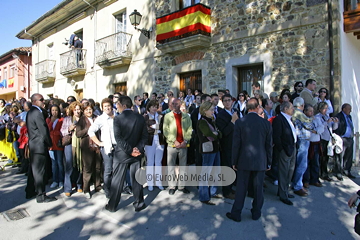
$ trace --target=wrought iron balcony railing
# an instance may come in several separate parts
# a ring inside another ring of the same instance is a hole
[[[35,64],[35,77],[36,81],[41,82],[47,82],[54,81],[55,79],[55,67],[56,61],[54,60],[44,60]]]
[[[119,32],[100,39],[96,41],[96,50],[95,48],[96,56],[96,61],[99,65],[104,67],[109,66],[116,66],[130,63],[132,57],[132,53],[130,49],[130,43],[133,35],[123,32]]]
[[[85,49],[73,49],[71,50],[61,54],[60,57],[60,73],[63,75],[68,77],[77,75],[81,75],[85,74],[86,70],[86,54],[87,50]]]

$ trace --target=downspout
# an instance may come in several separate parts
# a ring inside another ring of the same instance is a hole
[[[25,28],[24,33],[32,37],[34,42],[35,42],[37,38],[34,38],[36,37],[26,31],[26,30]],[[37,64],[39,61],[39,45],[37,48]],[[39,83],[38,81],[36,85],[37,87],[37,93],[39,93]],[[30,96],[30,86],[29,86],[28,93]],[[30,83],[30,82],[29,80],[29,85],[32,85]],[[30,73],[30,68],[29,71]]]
[[[85,0],[81,0],[84,2],[94,9],[94,46],[93,63],[93,67],[92,67],[94,72],[95,78],[95,99],[97,99],[98,98],[97,93],[97,88],[98,90],[97,84],[97,80],[96,63],[95,65],[96,57],[96,46],[97,28],[97,9]],[[84,89],[85,87],[85,80],[84,82]]]
[[[330,63],[329,70],[329,79],[330,77],[329,89],[331,102],[334,103],[335,106],[340,104],[338,103],[340,102],[336,102],[334,96],[335,83],[334,82],[334,55],[333,36],[333,29],[332,24],[333,20],[332,11],[332,4],[331,0],[329,0],[327,1],[328,7],[328,30],[329,54],[329,59]]]

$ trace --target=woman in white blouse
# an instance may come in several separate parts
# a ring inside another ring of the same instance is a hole
[[[327,89],[325,88],[321,88],[318,92],[319,94],[318,99],[318,103],[322,102],[326,102],[328,106],[328,108],[326,113],[329,117],[330,115],[330,114],[334,112],[333,107],[331,102],[329,98],[329,93]]]

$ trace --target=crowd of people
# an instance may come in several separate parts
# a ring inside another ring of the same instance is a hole
[[[99,103],[91,99],[78,99],[70,95],[65,101],[57,98],[45,100],[41,94],[34,94],[29,101],[23,99],[6,102],[0,99],[1,129],[6,129],[12,138],[0,139],[12,143],[21,164],[18,174],[25,174],[29,177],[26,192],[27,199],[36,197],[38,203],[56,201],[55,197],[48,197],[45,193],[45,185],[52,178],[50,188],[63,188],[65,195],[69,197],[76,193],[81,193],[90,199],[95,192],[104,193],[109,200],[104,208],[111,212],[116,211],[122,193],[133,194],[135,211],[142,211],[145,207],[142,185],[136,181],[135,174],[142,164],[146,165],[146,175],[162,175],[161,166],[166,166],[169,176],[186,174],[186,166],[193,165],[208,169],[214,166],[224,166],[232,168],[237,172],[237,178],[231,185],[221,187],[204,184],[198,185],[199,201],[208,205],[215,205],[211,198],[226,198],[235,200],[232,210],[226,216],[235,221],[241,221],[241,214],[246,194],[254,198],[252,214],[254,220],[259,220],[264,199],[263,194],[264,179],[266,174],[278,188],[277,195],[284,204],[293,205],[290,199],[295,197],[289,191],[301,197],[307,197],[310,186],[322,188],[322,181],[343,180],[343,175],[354,178],[351,172],[353,156],[354,134],[354,127],[351,116],[351,107],[348,103],[343,104],[339,113],[335,114],[326,88],[321,88],[316,92],[316,80],[308,79],[305,83],[300,81],[295,83],[293,91],[286,87],[280,92],[263,93],[259,83],[253,83],[251,93],[242,90],[235,98],[231,95],[229,90],[220,90],[216,93],[210,94],[203,93],[199,90],[188,89],[177,96],[172,92],[137,95],[131,98],[123,92],[117,92],[105,98]],[[168,194],[174,195],[177,190],[186,194],[190,192],[185,183],[177,178],[172,178],[166,183],[155,178],[147,179],[147,189],[152,192],[155,187],[163,191],[167,185]],[[333,167],[329,168],[329,157],[334,161]]]

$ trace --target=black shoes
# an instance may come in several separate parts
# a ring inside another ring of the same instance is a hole
[[[54,197],[50,197],[45,195],[42,197],[37,198],[37,203],[47,203],[52,202],[58,200]]]
[[[355,179],[356,177],[349,172],[346,176],[350,178],[351,179]]]
[[[185,188],[181,189],[178,189],[178,191],[180,191],[184,193],[185,194],[187,194],[191,192]]]
[[[343,177],[339,174],[337,176],[336,174],[336,178],[340,181],[343,181]]]
[[[203,203],[207,205],[215,205],[215,203],[214,203],[209,200],[207,201],[200,201]]]
[[[175,191],[175,189],[170,189],[169,191],[169,195],[174,195]]]
[[[241,222],[241,219],[239,220],[236,219],[232,217],[232,216],[230,212],[227,212],[226,215],[226,217],[236,222]]]
[[[280,199],[283,203],[289,205],[293,205],[293,201],[292,203],[289,199]]]
[[[132,193],[132,188],[130,186],[126,186],[123,190],[123,194],[124,193],[131,195],[133,192]]]
[[[143,206],[139,208],[137,208],[136,207],[135,212],[139,212],[146,208],[146,206],[144,203]]]
[[[295,196],[290,194],[288,194],[288,198],[295,198]]]
[[[106,203],[105,208],[106,210],[110,212],[114,212],[117,210],[110,209],[109,205],[107,204]]]
[[[329,182],[333,180],[328,176],[324,176],[326,177],[324,177],[320,178],[326,181],[330,181]]]
[[[37,196],[37,193],[35,192],[31,193],[26,193],[26,199],[31,199],[36,196]]]

